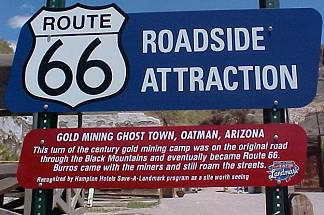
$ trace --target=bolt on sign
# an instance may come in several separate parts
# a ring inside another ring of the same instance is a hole
[[[282,124],[270,125],[254,124],[256,125],[202,126],[154,127],[104,128],[59,129],[40,129],[31,131],[25,138],[18,168],[17,177],[20,184],[26,188],[81,188],[95,187],[100,188],[148,188],[228,186],[285,186],[299,184],[304,176],[306,156],[306,135],[303,129],[296,125]]]
[[[315,97],[317,85],[319,52],[321,37],[322,18],[319,13],[312,9],[242,10],[139,13],[126,13],[115,4],[99,7],[91,7],[78,4],[68,8],[58,9],[41,8],[24,26],[21,31],[13,64],[8,88],[6,92],[6,105],[11,112],[42,112],[46,106],[50,112],[93,111],[158,110],[211,109],[236,108],[272,108],[275,103],[278,108],[299,107],[306,105]]]

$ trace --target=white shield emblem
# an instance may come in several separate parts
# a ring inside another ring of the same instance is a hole
[[[29,25],[34,35],[34,47],[26,64],[24,81],[26,89],[31,95],[41,98],[62,102],[72,107],[75,107],[84,102],[101,98],[113,95],[121,91],[125,84],[127,73],[126,64],[119,45],[120,30],[125,20],[125,16],[114,6],[95,8],[89,8],[79,4],[71,9],[58,11],[42,9],[36,16],[29,21]]]

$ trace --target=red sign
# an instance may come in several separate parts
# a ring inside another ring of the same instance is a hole
[[[17,177],[20,184],[26,188],[86,188],[90,187],[101,188],[151,188],[184,187],[233,186],[275,186],[279,184],[283,186],[294,185],[298,183],[303,179],[306,160],[306,135],[303,129],[296,125],[279,124],[261,125],[202,126],[154,127],[102,128],[62,129],[33,130],[25,138],[18,169]]]

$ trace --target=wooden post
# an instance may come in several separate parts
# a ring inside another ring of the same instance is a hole
[[[290,214],[288,215],[314,215],[314,213],[313,206],[311,202],[307,197],[306,195],[302,194],[293,194],[289,196],[290,201],[289,208]]]

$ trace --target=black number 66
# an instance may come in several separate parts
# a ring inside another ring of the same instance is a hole
[[[110,85],[112,80],[112,73],[110,67],[104,61],[98,60],[88,60],[90,55],[97,46],[101,44],[100,38],[95,38],[87,47],[82,54],[79,60],[77,68],[76,77],[77,84],[81,91],[88,94],[92,95],[96,95],[101,93],[105,91]],[[38,80],[39,86],[43,91],[49,95],[53,96],[57,96],[62,94],[67,91],[70,87],[72,83],[73,75],[71,68],[65,63],[60,61],[49,61],[58,48],[63,45],[63,42],[59,39],[50,47],[43,57],[39,67]],[[97,87],[91,87],[86,84],[84,80],[84,77],[87,70],[94,67],[99,67],[104,73],[105,78],[103,82]],[[52,88],[48,86],[45,80],[46,75],[50,70],[57,68],[62,70],[65,76],[65,81],[60,87],[56,88]]]

